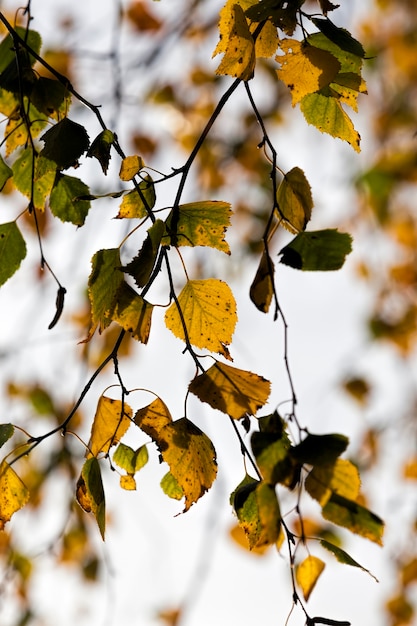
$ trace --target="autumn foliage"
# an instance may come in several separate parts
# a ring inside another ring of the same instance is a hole
[[[19,193],[21,210],[0,225],[0,286],[15,280],[35,249],[43,281],[54,285],[56,297],[48,329],[52,332],[64,321],[69,292],[57,269],[49,261],[44,247],[54,220],[88,230],[90,214],[110,205],[114,223],[125,227],[117,245],[106,246],[94,232],[95,251],[86,272],[84,307],[71,320],[79,335],[73,343],[88,374],[78,398],[70,404],[56,401],[49,387],[9,381],[4,395],[25,403],[33,414],[53,416],[53,424],[42,432],[29,421],[1,420],[0,445],[4,451],[0,467],[0,525],[4,535],[4,557],[21,581],[22,613],[16,624],[30,623],[33,610],[27,595],[31,580],[18,569],[10,521],[18,520],[22,508],[43,505],[42,486],[61,469],[68,475],[72,485],[71,520],[61,538],[60,561],[81,560],[86,579],[94,579],[98,563],[90,542],[86,519],[92,518],[103,541],[108,521],[104,469],[110,467],[122,490],[135,492],[139,473],[153,458],[167,469],[159,485],[166,496],[181,502],[178,512],[186,513],[211,489],[218,473],[216,446],[187,407],[196,400],[230,423],[242,458],[242,476],[229,499],[236,523],[232,536],[254,554],[273,547],[287,558],[293,604],[308,624],[347,624],[327,615],[323,618],[310,615],[307,603],[326,565],[322,554],[374,576],[342,547],[340,528],[382,546],[385,522],[370,507],[361,487],[361,450],[356,460],[343,433],[314,433],[300,421],[287,343],[289,325],[275,280],[281,263],[296,272],[332,272],[342,269],[351,250],[356,222],[377,224],[378,232],[402,249],[402,261],[383,268],[366,257],[357,266],[363,279],[384,275],[368,327],[374,340],[394,344],[405,360],[411,356],[416,340],[415,266],[416,222],[405,192],[399,209],[395,203],[398,188],[416,183],[416,162],[412,140],[417,115],[406,98],[415,87],[415,67],[406,63],[409,42],[398,30],[385,45],[384,32],[364,23],[360,41],[338,22],[338,6],[327,1],[228,0],[214,21],[200,17],[194,2],[183,2],[193,18],[184,31],[169,22],[150,0],[136,0],[119,17],[118,29],[128,24],[131,40],[144,35],[150,40],[149,73],[163,33],[173,34],[192,48],[200,44],[216,62],[214,71],[197,65],[186,70],[191,94],[186,98],[175,83],[153,83],[145,99],[151,110],[175,110],[185,123],[175,138],[184,157],[181,166],[161,170],[163,140],[129,128],[125,145],[118,132],[117,123],[84,95],[63,56],[43,49],[42,34],[32,28],[30,3],[14,17],[0,11],[3,36],[0,45],[0,113],[3,119],[0,161],[0,189],[5,197]],[[371,166],[356,178],[360,202],[354,219],[319,229],[309,227],[314,213],[314,191],[303,168],[283,166],[271,132],[280,115],[252,86],[260,74],[273,100],[300,111],[307,124],[360,152],[362,142],[353,120],[368,92],[363,72],[366,63],[376,72],[381,55],[386,57],[400,93],[395,104],[386,96],[375,119],[375,136],[382,147]],[[284,334],[283,360],[290,394],[275,407],[268,404],[276,381],[233,363],[233,344],[239,314],[226,259],[234,260],[232,241],[239,240],[243,260],[256,258],[257,269],[248,286],[248,306],[256,306],[260,318],[271,315]],[[153,350],[155,320],[178,340],[178,351],[188,357],[193,373],[178,392],[184,399],[184,415],[173,415],[161,394],[153,389],[126,389],[119,362],[134,363],[133,343]],[[386,607],[392,624],[412,624],[414,611],[407,587],[416,579],[415,555],[404,564],[405,554],[397,570],[404,572],[399,591]],[[240,120],[239,137],[216,135],[216,123],[238,95],[248,109]],[[342,383],[346,394],[365,407],[372,389],[366,377],[353,374]],[[236,192],[235,204],[226,193],[231,170],[261,195],[262,212],[251,206],[250,194]],[[299,504],[307,499],[317,507],[319,518],[312,532]],[[379,434],[370,427],[364,435],[377,464]],[[107,364],[113,365],[113,387],[96,391]],[[50,456],[48,469],[40,470],[32,460],[43,447]],[[417,479],[415,450],[406,458],[407,479]],[[180,624],[181,609],[160,614],[167,624]],[[224,256],[223,275],[209,269],[212,257]],[[94,399],[95,413],[89,417],[81,413],[85,398]],[[213,52],[206,44],[215,29],[217,41]],[[142,438],[137,448],[130,443],[132,430]],[[402,130],[409,134],[406,148],[399,146]],[[199,270],[203,248],[205,272]],[[395,11],[388,0],[380,6]],[[246,234],[239,226],[250,223]],[[401,305],[390,308],[395,297]]]

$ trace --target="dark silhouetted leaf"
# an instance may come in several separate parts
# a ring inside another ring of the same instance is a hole
[[[78,164],[78,160],[81,156],[89,148],[89,138],[86,129],[81,125],[65,117],[42,135],[41,140],[44,141],[45,145],[41,153],[42,156],[55,162],[58,168],[63,170]]]
[[[293,268],[308,271],[331,271],[339,269],[343,266],[346,256],[351,252],[352,246],[352,239],[350,235],[346,233],[341,233],[334,229],[329,229],[320,231],[301,232],[287,245],[280,252],[281,257],[280,262]]]

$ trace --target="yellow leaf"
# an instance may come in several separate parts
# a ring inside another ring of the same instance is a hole
[[[321,506],[325,505],[333,493],[335,493],[351,500],[356,500],[359,494],[361,482],[358,470],[354,464],[347,460],[338,458],[333,465],[315,466],[308,476],[305,483],[306,489],[311,496],[319,502]]]
[[[155,441],[161,453],[163,460],[169,465],[171,474],[182,490],[185,500],[185,507],[184,512],[210,488],[217,474],[216,454],[212,442],[199,428],[186,418],[173,421],[167,408],[161,400],[157,399],[146,407],[136,412],[135,423]]]
[[[366,83],[360,75],[353,73],[339,73],[330,86],[332,90],[338,93],[340,101],[348,105],[356,112],[358,111],[357,99],[360,93],[367,94],[367,88]]]
[[[6,523],[10,520],[14,513],[21,509],[28,501],[30,496],[29,491],[18,475],[6,461],[3,461],[0,466],[0,530],[3,530]]]
[[[214,56],[220,51],[224,52],[224,56],[219,66],[216,71],[216,74],[226,74],[247,81],[253,76],[255,65],[255,45],[245,16],[242,8],[239,4],[235,4],[232,9],[232,17],[231,24],[228,23],[224,30],[220,30],[221,39],[228,43],[225,48],[223,42],[220,50],[218,46],[213,55]]]
[[[277,49],[279,41],[277,29],[275,25],[269,20],[267,20],[261,30],[255,41],[255,54],[256,58],[268,58],[274,55]],[[256,22],[251,28],[252,33],[258,25]]]
[[[309,555],[304,561],[297,566],[295,572],[296,580],[302,591],[305,599],[307,602],[325,566],[325,563],[317,557]]]
[[[226,51],[228,45],[229,37],[233,28],[234,20],[234,6],[239,4],[244,11],[259,0],[226,0],[226,3],[220,11],[218,27],[219,28],[220,38],[213,54],[213,57],[220,53],[222,53]]]
[[[165,403],[159,398],[158,398],[149,405],[137,411],[134,418],[135,423],[142,428],[141,424],[144,424],[146,428],[146,433],[155,441],[159,432],[166,426],[172,422],[172,417]]]
[[[277,200],[279,211],[279,217],[283,219],[283,224],[291,233],[298,233],[305,230],[307,224],[311,217],[313,203],[310,186],[303,171],[297,167],[293,167],[284,177],[277,191]]]
[[[293,106],[300,102],[304,96],[315,92],[330,84],[340,70],[341,64],[330,52],[315,47],[296,40],[289,39],[285,39],[280,42],[280,50],[285,54],[282,56],[277,56],[276,59],[281,65],[281,69],[277,70],[278,77],[287,85],[291,92]]]
[[[187,246],[208,246],[230,254],[230,248],[224,237],[226,230],[230,224],[231,207],[229,203],[218,201],[204,201],[180,205],[176,212],[171,211],[166,221],[166,233],[162,239],[162,245]]]
[[[120,169],[119,176],[122,181],[129,181],[133,179],[145,165],[145,164],[141,156],[136,155],[125,157],[122,161]]]
[[[237,320],[236,305],[232,292],[227,284],[220,280],[214,279],[206,279],[204,280],[189,280],[184,287],[178,297],[178,305],[175,302],[169,307],[165,315],[165,323],[168,329],[178,338],[185,340],[186,336],[183,325],[184,321],[188,338],[191,344],[199,348],[204,348],[230,358],[226,345],[230,344]],[[182,317],[179,312],[178,306],[181,311]]]
[[[133,338],[145,344],[148,342],[151,325],[151,318],[153,310],[153,306],[138,294],[124,281],[117,292],[114,308],[111,314],[111,319],[116,322],[124,329],[132,334]]]
[[[196,377],[189,385],[189,391],[196,395],[203,402],[208,403],[211,407],[229,415],[235,419],[240,419],[253,414],[266,403],[270,393],[270,382],[255,374],[217,362],[204,373]]]
[[[248,538],[243,529],[239,524],[235,524],[229,531],[229,533],[234,542],[242,548],[251,553],[259,556],[263,556],[267,552],[270,547],[267,543],[261,546],[255,546],[251,551],[250,548]]]
[[[125,490],[136,490],[136,482],[134,476],[127,474],[128,475],[124,475],[120,476],[120,487]]]
[[[154,207],[156,199],[154,184],[151,177],[148,174],[138,185],[139,190],[135,189],[125,195],[122,200],[117,218],[141,219],[148,216],[150,210]]]
[[[90,439],[88,447],[87,457],[96,456],[101,452],[107,454],[112,446],[117,444],[120,439],[127,431],[131,423],[132,410],[126,403],[122,404],[121,400],[115,400],[105,396],[101,396],[98,403],[91,431]]]

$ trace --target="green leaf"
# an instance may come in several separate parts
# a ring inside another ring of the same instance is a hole
[[[89,138],[86,129],[81,125],[65,117],[42,135],[41,139],[45,144],[43,149],[41,155],[55,162],[61,170],[77,165],[79,157],[89,148]]]
[[[26,95],[30,94],[37,79],[37,76],[32,67],[36,59],[29,54],[23,45],[8,34],[0,44],[0,86],[8,91]],[[16,27],[16,33],[23,39],[33,48],[35,52],[39,53],[41,46],[41,37],[36,31],[28,30],[21,27]]]
[[[102,482],[100,466],[96,457],[91,457],[85,461],[79,478],[77,483],[76,498],[82,509],[88,513],[91,511],[96,519],[103,541],[105,534],[105,496]]]
[[[333,554],[340,563],[359,568],[368,574],[378,582],[378,580],[369,570],[365,568],[352,558],[349,554],[339,547],[323,539],[319,540],[321,546]]]
[[[13,173],[12,169],[8,166],[0,155],[0,191],[2,191],[7,181],[13,174]]]
[[[88,291],[91,305],[92,319],[92,326],[89,333],[89,339],[97,327],[101,333],[111,322],[111,317],[114,310],[116,298],[118,290],[123,282],[123,275],[119,268],[121,267],[119,248],[100,250],[94,254],[92,261],[92,269],[88,283]]]
[[[289,486],[293,484],[299,474],[299,470],[295,465],[291,456],[291,443],[282,420],[276,412],[271,415],[263,417],[258,420],[259,427],[260,431],[252,433],[251,440],[251,447],[256,459],[257,464],[265,481],[271,484],[281,483]]]
[[[308,43],[316,47],[330,52],[341,64],[340,73],[353,73],[360,75],[363,63],[363,59],[359,56],[341,48],[322,33],[314,33],[307,38]]]
[[[163,234],[165,230],[165,225],[163,221],[158,219],[148,230],[148,234],[139,253],[126,265],[121,269],[133,277],[138,287],[142,287],[146,285],[150,278],[156,259]]]
[[[352,36],[347,30],[336,26],[330,19],[316,18],[312,17],[312,21],[315,25],[324,35],[341,49],[358,57],[365,58],[365,52],[361,43],[354,38]]]
[[[154,207],[156,199],[154,185],[151,177],[147,174],[146,178],[139,183],[139,192],[135,189],[126,194],[123,198],[117,218],[137,218],[141,219],[148,216],[149,211]]]
[[[87,157],[95,157],[99,162],[101,166],[103,172],[106,176],[111,156],[110,151],[111,151],[111,147],[114,141],[114,135],[109,129],[105,129],[94,139],[90,147],[87,152]]]
[[[31,92],[30,97],[31,103],[33,103],[40,112],[57,121],[66,114],[70,106],[71,100],[71,95],[66,87],[58,80],[45,77],[39,76]]]
[[[14,426],[10,423],[6,423],[8,424],[0,424],[0,448],[13,436],[14,432]]]
[[[278,539],[280,533],[281,519],[280,511],[278,502],[274,487],[266,483],[253,480],[248,477],[250,479],[243,482],[234,493],[233,503],[240,525],[243,529],[248,539],[250,549],[261,547],[267,545],[274,544]]]
[[[291,458],[290,452],[291,446],[287,436],[279,440],[269,433],[253,432],[251,439],[251,447],[256,459],[257,464],[264,480],[273,485],[280,483],[289,486],[293,483],[295,476],[295,468]]]
[[[125,470],[129,474],[134,474],[145,466],[148,461],[148,450],[146,445],[144,445],[135,450],[128,446],[122,443],[119,443],[113,456],[113,460],[120,468]]]
[[[349,442],[348,438],[340,434],[334,434],[318,435],[308,434],[304,440],[292,449],[292,457],[301,464],[316,465],[326,465],[334,463],[337,458],[346,450]]]
[[[26,244],[15,221],[0,225],[0,286],[4,284],[18,269],[22,261],[26,255]]]
[[[290,232],[295,233],[305,230],[307,224],[311,217],[313,203],[310,186],[303,171],[297,167],[293,167],[284,177],[277,191],[277,199],[279,215],[283,220],[283,224]]]
[[[230,249],[228,244],[224,238],[225,233],[230,224],[231,207],[229,203],[218,201],[203,201],[180,205],[171,211],[166,221],[166,229],[167,233],[162,240],[162,245],[185,246],[208,246],[230,254]]]
[[[35,156],[35,162],[33,165],[33,152],[31,147],[24,149],[14,163],[12,167],[15,185],[18,190],[28,198],[32,200],[34,207],[40,211],[44,211],[47,198],[51,192],[56,176],[56,163],[41,156]]]
[[[0,73],[2,73],[11,63],[15,61],[15,45],[12,37],[9,33],[2,40],[0,44]],[[40,34],[33,30],[28,30],[25,28],[20,26],[16,26],[15,31],[38,55],[40,51],[42,42]],[[35,63],[34,57],[30,57],[30,61],[32,65]]]
[[[49,204],[52,213],[57,217],[64,222],[69,222],[77,226],[83,226],[91,205],[89,201],[80,199],[83,196],[88,196],[89,192],[89,188],[80,179],[59,173],[56,178],[54,185],[51,192]]]
[[[281,256],[280,262],[291,267],[305,271],[331,271],[339,269],[343,266],[346,257],[351,251],[352,247],[351,243],[352,239],[350,235],[346,233],[340,233],[335,228],[319,231],[301,232],[288,244],[278,252]]]
[[[375,514],[355,501],[351,500],[333,492],[329,499],[322,508],[322,514],[325,519],[348,529],[352,532],[370,540],[382,546],[382,538],[384,530],[384,522]]]

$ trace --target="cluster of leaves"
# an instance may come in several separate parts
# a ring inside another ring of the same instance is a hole
[[[195,374],[185,391],[231,419],[243,457],[252,464],[254,477],[247,472],[230,500],[250,550],[281,544],[286,536],[291,565],[295,565],[297,547],[311,541],[302,530],[296,534],[283,519],[279,491],[281,487],[300,496],[304,490],[320,505],[323,519],[381,544],[384,523],[361,503],[359,472],[351,462],[341,458],[349,441],[340,434],[314,435],[297,423],[295,393],[290,413],[283,417],[276,411],[267,416],[255,417],[269,399],[271,384],[260,375],[233,366],[230,348],[237,321],[236,300],[226,281],[215,278],[190,278],[181,252],[184,247],[205,247],[232,254],[226,238],[232,212],[230,203],[212,199],[183,203],[183,192],[193,164],[204,149],[213,125],[236,90],[242,86],[262,134],[257,146],[262,147],[269,174],[269,211],[261,241],[261,260],[250,290],[250,299],[260,311],[267,314],[274,302],[275,319],[284,319],[274,285],[275,266],[271,253],[278,231],[287,230],[295,236],[279,251],[280,263],[302,271],[330,271],[340,269],[351,249],[351,236],[334,229],[307,231],[313,209],[312,193],[305,173],[297,166],[286,172],[279,167],[277,154],[249,86],[261,59],[268,59],[276,80],[290,89],[293,107],[298,103],[308,123],[359,150],[360,138],[343,106],[356,110],[358,94],[367,92],[361,71],[365,53],[360,43],[326,16],[337,6],[321,1],[321,17],[303,12],[303,2],[288,3],[265,0],[228,1],[220,13],[220,39],[213,55],[224,54],[216,73],[234,78],[209,116],[184,165],[165,175],[155,171],[138,155],[126,156],[115,133],[107,127],[98,109],[76,91],[69,80],[41,57],[41,36],[35,31],[11,25],[1,12],[0,19],[9,32],[0,44],[0,111],[6,120],[0,169],[0,190],[12,186],[27,198],[26,214],[35,222],[40,242],[39,217],[47,212],[63,221],[82,227],[94,202],[105,196],[93,193],[82,179],[63,172],[80,166],[83,156],[95,159],[106,176],[113,151],[120,158],[119,188],[104,195],[118,202],[117,220],[137,220],[118,248],[99,249],[92,258],[88,286],[91,320],[85,343],[111,326],[118,328],[117,339],[86,385],[78,401],[52,430],[15,445],[0,466],[0,520],[2,527],[29,501],[30,492],[13,466],[55,433],[74,431],[76,411],[106,364],[113,361],[121,399],[100,396],[82,466],[77,470],[76,499],[83,510],[93,515],[104,540],[106,520],[104,489],[101,474],[102,462],[118,466],[122,489],[135,490],[137,473],[148,461],[148,444],[133,449],[124,437],[130,427],[148,436],[169,469],[160,486],[169,497],[184,501],[184,513],[211,488],[217,472],[215,445],[187,416],[175,420],[159,395],[149,404],[133,410],[126,398],[134,392],[126,389],[118,369],[119,349],[126,336],[147,345],[153,317],[162,304],[150,301],[149,292],[163,274],[168,286],[165,327],[182,341],[195,366]],[[22,215],[0,226],[0,285],[15,275],[26,255],[27,245],[17,224]],[[321,621],[308,615],[297,590],[307,600],[325,565],[311,554],[297,564],[293,600],[301,605],[309,625]],[[91,143],[86,128],[69,117],[71,101],[75,99],[88,107],[103,128]],[[41,267],[46,267],[57,284],[56,313],[48,328],[56,326],[64,309],[65,289],[47,262],[40,245]],[[158,21],[133,4],[130,17],[143,30],[159,30]],[[158,207],[158,188],[177,178],[177,189],[169,208]],[[320,544],[344,564],[362,567],[337,545],[322,538]],[[176,290],[172,270],[173,256],[181,258],[184,269],[181,290]],[[0,443],[10,445],[19,428],[9,423],[1,425]],[[131,243],[141,236],[136,255],[126,258],[126,242]],[[236,424],[246,432],[253,428],[249,450]],[[299,435],[297,443],[290,434],[289,423],[295,423]],[[35,63],[49,70],[53,78],[42,77]],[[310,22],[315,32],[309,34],[304,23]],[[206,357],[212,360],[208,368],[203,367]]]

